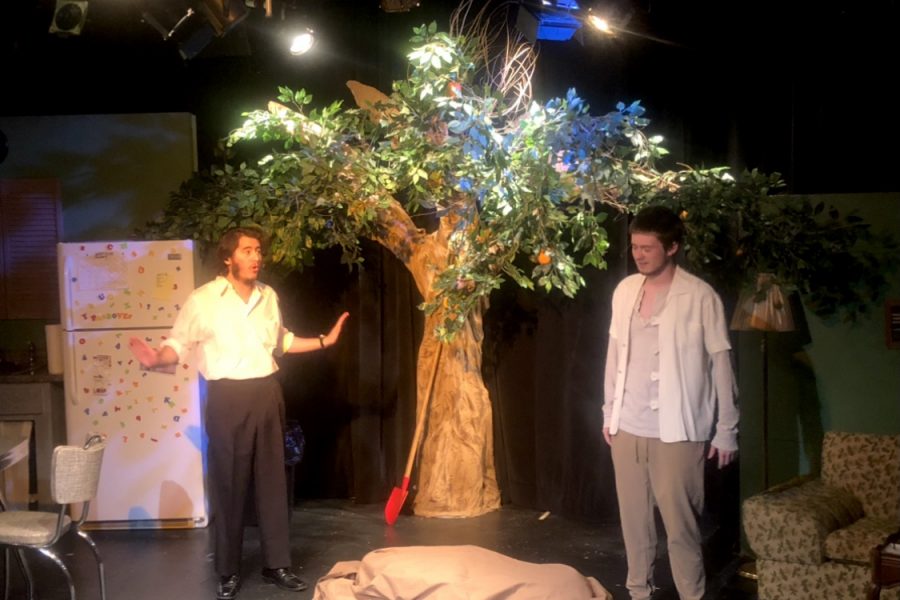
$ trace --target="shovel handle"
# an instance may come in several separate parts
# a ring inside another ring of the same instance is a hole
[[[433,360],[427,394],[420,413],[417,418],[417,423],[406,466],[404,473],[404,480],[407,481],[410,477],[420,441],[422,433],[424,428],[425,418],[429,408],[430,402],[433,392],[437,369],[442,349],[444,344],[440,341]]]

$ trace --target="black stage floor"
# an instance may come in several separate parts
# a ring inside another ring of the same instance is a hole
[[[624,586],[625,558],[617,523],[582,523],[551,514],[541,521],[539,511],[510,507],[479,517],[464,519],[430,519],[401,514],[395,526],[387,526],[383,519],[383,505],[358,505],[346,500],[324,501],[305,500],[295,506],[291,523],[295,571],[311,586],[307,591],[290,594],[262,581],[258,539],[255,527],[246,529],[243,570],[243,586],[237,598],[244,600],[280,599],[305,600],[312,598],[315,582],[338,561],[357,560],[372,549],[393,546],[434,545],[478,545],[524,561],[543,563],[564,563],[601,582],[617,600],[629,598]],[[207,529],[185,530],[91,531],[105,562],[108,600],[183,600],[215,598],[215,579],[209,554]],[[734,575],[739,560],[726,556],[709,556],[709,600],[756,600],[752,583]],[[70,537],[61,544],[63,558],[75,577],[79,600],[100,598],[89,549]],[[35,553],[27,554],[36,577],[36,599],[45,600],[68,599],[62,574],[49,560]],[[665,555],[658,562],[657,584],[661,586],[653,600],[676,599]],[[26,598],[21,576],[13,562],[10,599]]]

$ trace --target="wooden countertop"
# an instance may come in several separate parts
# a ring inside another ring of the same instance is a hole
[[[60,374],[51,374],[45,370],[37,370],[34,374],[25,373],[9,374],[0,374],[0,384],[18,384],[41,383],[63,383],[63,376]]]

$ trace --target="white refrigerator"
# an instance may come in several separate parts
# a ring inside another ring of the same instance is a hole
[[[171,241],[131,241],[64,243],[58,245],[59,272],[67,436],[69,444],[82,444],[89,433],[102,433],[107,439],[97,496],[91,505],[88,519],[98,528],[186,528],[206,526],[208,519],[204,472],[206,442],[202,422],[205,389],[194,365],[187,361],[164,369],[147,370],[130,353],[128,341],[134,335],[157,347],[168,334],[178,311],[194,287],[194,254],[191,240]]]

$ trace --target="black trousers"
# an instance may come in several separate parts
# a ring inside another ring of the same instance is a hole
[[[284,454],[285,408],[280,384],[272,377],[244,380],[215,380],[209,382],[206,415],[206,429],[208,436],[208,473],[215,570],[220,575],[239,574],[243,540],[245,506],[251,493],[256,507],[260,536],[263,566],[269,568],[290,567],[289,521]]]

